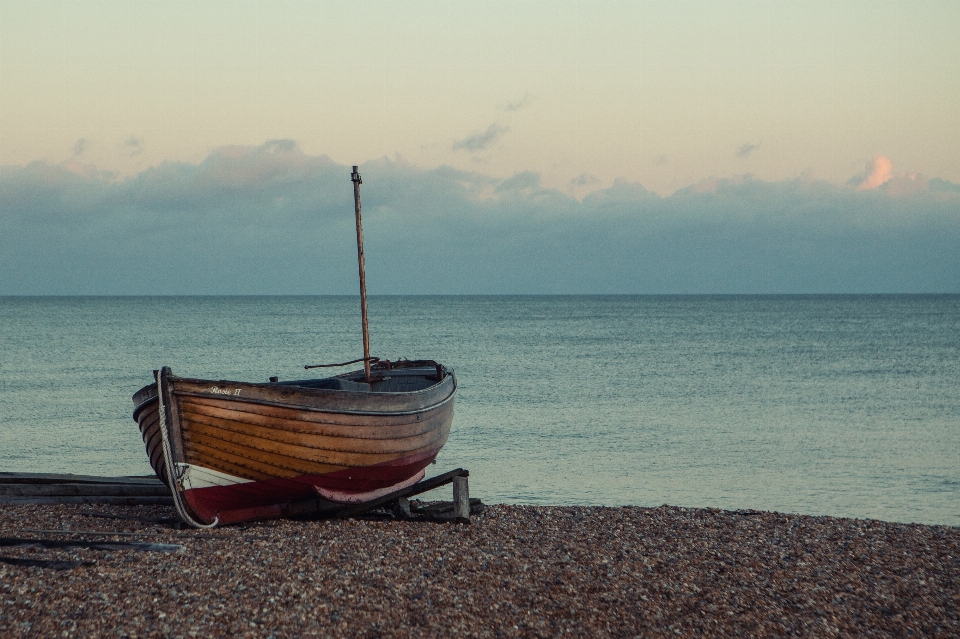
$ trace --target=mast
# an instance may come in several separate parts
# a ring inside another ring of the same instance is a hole
[[[365,281],[365,265],[361,216],[360,186],[362,181],[358,171],[358,166],[353,166],[353,171],[351,175],[351,180],[354,185],[354,192],[357,238],[361,304],[365,379],[368,384],[371,380],[370,350],[367,305]]]

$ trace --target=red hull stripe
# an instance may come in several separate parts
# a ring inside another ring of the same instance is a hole
[[[312,498],[318,496],[313,486],[349,493],[362,493],[394,486],[412,477],[431,463],[439,452],[440,448],[371,466],[353,468],[320,475],[306,474],[290,478],[280,478],[229,485],[189,489],[184,492],[184,496],[190,507],[199,518],[208,523],[219,517],[221,524],[282,516],[283,506],[290,502]]]

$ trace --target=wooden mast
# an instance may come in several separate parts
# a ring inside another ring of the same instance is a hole
[[[365,279],[365,265],[361,216],[360,186],[362,181],[358,171],[358,166],[354,165],[351,177],[354,187],[357,240],[362,320],[365,382],[371,382],[370,351],[367,306]]]

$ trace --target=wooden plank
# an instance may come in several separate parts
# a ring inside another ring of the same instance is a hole
[[[381,436],[374,438],[354,437],[351,433],[334,436],[306,431],[302,422],[275,420],[268,426],[252,423],[244,418],[242,412],[224,416],[209,415],[207,411],[195,411],[191,405],[181,406],[181,417],[190,424],[189,429],[196,429],[204,426],[227,431],[240,437],[259,440],[280,442],[293,446],[334,451],[375,453],[408,451],[436,441],[443,435],[445,423],[441,419],[424,420],[402,430],[370,427],[371,435],[374,431]]]
[[[441,428],[413,437],[396,440],[356,440],[345,438],[329,438],[263,430],[251,426],[247,428],[214,418],[186,414],[183,429],[187,438],[204,435],[228,442],[286,456],[291,458],[338,463],[335,459],[348,458],[352,455],[393,455],[404,456],[433,447],[438,441],[447,439],[449,429]],[[351,465],[373,465],[369,462]]]
[[[24,533],[47,535],[58,535],[71,537],[82,536],[106,537],[113,536],[140,537],[175,537],[195,539],[197,538],[208,539],[235,539],[235,537],[223,534],[187,533],[181,533],[165,531],[142,531],[138,532],[120,531],[60,530],[30,529],[24,529],[19,532]]]
[[[447,433],[438,441],[409,451],[390,453],[349,453],[310,449],[294,449],[278,443],[265,440],[234,441],[238,438],[223,432],[216,432],[191,423],[184,426],[184,440],[187,445],[188,463],[207,466],[203,459],[193,456],[199,447],[230,454],[244,460],[246,464],[263,466],[263,472],[275,477],[291,477],[301,474],[323,474],[346,468],[370,466],[423,453],[439,450],[445,442]]]
[[[468,477],[458,476],[453,478],[454,516],[458,520],[469,524],[470,506],[468,482]]]
[[[386,437],[395,437],[395,429],[401,433],[419,431],[424,420],[436,417],[442,420],[446,412],[442,407],[416,414],[374,416],[303,411],[295,408],[272,406],[264,406],[257,404],[246,405],[240,402],[206,397],[185,396],[181,401],[192,411],[272,428],[294,429],[298,432],[323,435],[380,439],[387,433]]]
[[[162,441],[162,436],[159,426],[159,413],[155,406],[153,410],[141,413],[139,417],[139,426],[150,463],[155,472],[166,484],[166,470],[163,458]]]
[[[276,405],[280,407],[309,411],[359,413],[368,413],[378,419],[382,413],[412,413],[419,412],[451,400],[456,391],[456,381],[453,375],[447,376],[442,382],[426,388],[420,392],[396,393],[362,393],[306,388],[288,385],[265,383],[260,384],[225,380],[211,380],[180,378],[170,375],[172,393],[176,395],[231,400],[243,404]]]
[[[94,542],[79,540],[55,540],[0,537],[0,547],[11,547],[38,546],[46,548],[69,548],[78,547],[109,551],[118,550],[129,550],[163,552],[178,552],[184,549],[182,545],[132,542],[98,541]]]
[[[275,467],[269,466],[248,458],[235,455],[216,447],[208,447],[192,441],[187,449],[188,457],[188,463],[218,471],[241,478],[259,481],[274,479],[279,477]],[[298,475],[294,470],[287,475],[291,477]],[[333,470],[339,470],[341,467],[333,467]]]
[[[405,497],[401,497],[397,499],[394,509],[394,515],[399,518],[403,518],[408,519],[412,517],[410,502],[408,498]]]
[[[133,497],[111,496],[0,496],[0,505],[12,506],[17,505],[45,505],[68,504],[101,504],[133,506],[138,505],[173,505],[173,497],[147,496]]]
[[[182,521],[177,517],[150,517],[135,515],[129,515],[91,511],[80,511],[78,515],[107,519],[130,520],[138,521],[146,523],[171,524],[177,524]]]
[[[0,484],[0,496],[116,496],[131,497],[154,496],[170,496],[170,489],[159,481],[154,484],[62,483],[36,484]]]
[[[100,476],[69,474],[43,473],[24,473],[0,472],[0,484],[80,484],[84,483],[95,484],[153,485],[162,483],[155,475],[135,476]]]
[[[413,516],[422,515],[430,517],[448,515],[452,518],[454,510],[454,502],[441,501],[424,505],[411,504],[411,512]],[[483,512],[485,506],[479,498],[470,498],[469,501],[471,515]]]
[[[226,441],[201,433],[189,431],[184,439],[187,447],[187,463],[220,470],[213,460],[222,459],[236,465],[254,470],[262,473],[264,479],[295,477],[302,474],[323,474],[347,468],[347,465],[338,465],[309,460],[297,459]],[[244,478],[257,478],[247,475],[238,475]]]
[[[0,563],[23,567],[36,567],[57,570],[66,570],[84,566],[95,566],[97,562],[81,561],[67,561],[39,559],[30,559],[0,556]]]

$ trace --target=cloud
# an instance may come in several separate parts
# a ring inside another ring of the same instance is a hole
[[[882,155],[875,155],[870,162],[867,163],[864,174],[856,186],[856,190],[860,191],[874,189],[882,185],[893,177],[892,164],[891,160],[887,157]]]
[[[66,160],[58,165],[58,167],[76,175],[88,178],[112,179],[115,176],[111,173],[99,170],[94,164],[81,162],[75,157]]]
[[[589,185],[598,183],[600,181],[593,175],[588,173],[584,173],[570,180],[571,186],[576,187],[581,187]]]
[[[88,146],[88,142],[86,138],[81,138],[74,144],[73,151],[73,155],[76,157],[82,155],[85,151]]]
[[[746,176],[713,180],[662,197],[622,177],[578,200],[544,186],[538,173],[524,170],[506,179],[444,166],[426,170],[404,161],[382,158],[361,164],[368,285],[371,294],[546,293],[795,293],[960,292],[960,186],[944,180],[905,176],[866,192],[809,179],[766,182]],[[40,162],[0,169],[0,294],[356,294],[356,252],[350,167],[304,152],[291,140],[273,140],[259,146],[224,146],[199,163],[168,162],[123,179],[96,171]]]
[[[953,195],[960,196],[960,185],[954,184],[946,180],[934,178],[927,181],[927,185],[932,193],[942,193],[946,195]]]
[[[887,180],[879,187],[886,195],[898,197],[916,193],[926,192],[930,190],[930,180],[921,174],[915,173],[909,174],[902,174],[891,177]]]
[[[608,209],[612,206],[623,207],[640,207],[649,203],[651,199],[658,199],[658,196],[638,183],[618,177],[609,188],[592,192],[584,198],[583,204],[589,209],[596,207]]]
[[[760,145],[756,144],[745,143],[738,149],[736,153],[736,157],[741,158],[746,158],[752,154]]]
[[[532,171],[525,171],[516,174],[500,183],[496,188],[496,192],[504,192],[528,190],[540,187],[540,175]]]
[[[454,142],[451,148],[455,151],[462,150],[473,152],[484,150],[509,131],[509,127],[495,122],[488,127],[484,132],[475,134],[464,139]]]
[[[141,154],[143,150],[143,142],[141,139],[134,136],[129,136],[122,144],[123,149],[127,152],[130,157]]]
[[[503,106],[503,110],[509,112],[514,112],[524,107],[529,103],[530,99],[529,94],[525,94],[521,99],[515,101],[509,102]]]

